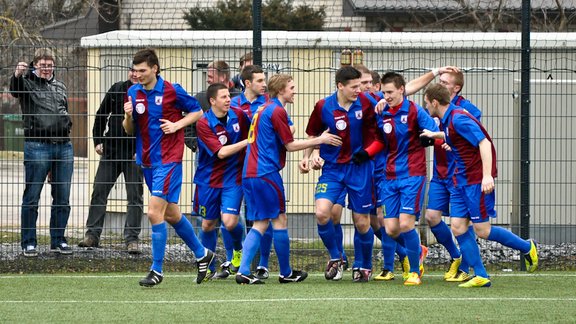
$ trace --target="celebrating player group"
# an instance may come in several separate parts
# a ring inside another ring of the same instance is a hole
[[[315,211],[318,233],[327,251],[327,263],[324,275],[328,281],[343,280],[345,268],[352,268],[352,281],[359,282],[395,280],[394,261],[397,254],[402,266],[402,278],[406,286],[421,286],[427,249],[422,245],[415,227],[421,215],[427,184],[426,147],[432,146],[434,151],[433,175],[428,190],[428,205],[424,216],[438,242],[446,248],[451,259],[443,280],[459,283],[459,288],[489,287],[491,282],[482,261],[476,236],[497,242],[521,252],[529,272],[535,271],[538,265],[537,249],[533,240],[524,240],[507,230],[490,224],[490,219],[496,217],[495,202],[496,155],[492,139],[481,122],[481,111],[461,95],[464,83],[463,72],[451,66],[434,69],[407,83],[401,74],[389,72],[381,76],[363,65],[343,66],[335,74],[336,91],[312,106],[304,140],[294,139],[294,126],[286,106],[293,103],[297,85],[289,74],[279,74],[266,78],[262,68],[245,63],[239,76],[241,91],[230,80],[230,69],[224,61],[216,61],[209,65],[209,86],[204,95],[208,106],[204,108],[179,85],[164,81],[160,75],[160,63],[153,49],[143,49],[134,56],[133,69],[140,82],[128,90],[123,126],[128,133],[136,135],[136,160],[141,167],[152,197],[148,206],[148,216],[152,225],[152,267],[140,285],[150,287],[161,283],[163,279],[162,267],[169,223],[196,255],[198,271],[197,283],[234,276],[238,284],[262,284],[269,278],[268,261],[272,242],[278,259],[280,283],[303,282],[309,274],[291,267],[284,186],[280,172],[285,166],[287,152],[304,150],[299,166],[301,173],[322,169],[315,189]],[[182,185],[182,161],[184,145],[184,129],[192,124],[196,125],[198,164],[194,179],[195,186],[194,211],[204,219],[199,239],[177,205]],[[354,226],[354,256],[348,256],[344,253],[341,217],[344,207],[351,209]],[[372,254],[375,237],[380,240],[384,262],[381,270],[373,277]],[[216,267],[214,253],[217,244],[218,226],[226,252],[226,261]],[[424,88],[439,75],[439,82],[428,86],[424,94],[425,108],[406,97]],[[244,225],[239,219],[242,201],[246,204],[246,220],[251,226],[246,236]],[[253,273],[250,266],[257,253],[261,253],[258,268]],[[443,216],[450,216],[450,227],[443,221]]]

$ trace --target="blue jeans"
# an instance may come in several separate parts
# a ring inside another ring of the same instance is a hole
[[[36,223],[38,216],[38,205],[42,189],[47,176],[51,170],[51,193],[52,199],[50,225],[51,249],[66,241],[64,234],[70,214],[70,206],[69,201],[74,160],[72,142],[56,143],[50,143],[26,141],[24,145],[25,187],[21,211],[21,245],[24,250],[29,245],[37,246]]]

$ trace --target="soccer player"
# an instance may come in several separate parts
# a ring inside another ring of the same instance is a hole
[[[220,83],[214,83],[208,87],[206,94],[209,99],[211,107],[197,123],[198,143],[199,143],[198,164],[194,179],[196,186],[194,210],[199,215],[203,217],[201,241],[204,246],[213,251],[217,248],[217,234],[216,227],[220,220],[223,224],[222,237],[226,253],[226,261],[221,266],[221,271],[217,272],[214,278],[225,279],[230,275],[236,273],[240,264],[244,227],[239,221],[239,215],[242,199],[241,174],[247,142],[247,136],[250,123],[248,118],[242,110],[235,108],[230,108],[230,94],[227,86]],[[215,266],[213,262],[209,268],[205,281],[215,275]]]
[[[408,274],[409,268],[407,260],[406,249],[400,245],[386,233],[384,225],[384,216],[381,198],[379,194],[380,183],[384,178],[384,171],[386,167],[386,152],[382,151],[374,156],[374,168],[373,189],[376,205],[371,211],[370,216],[371,226],[376,236],[381,242],[381,248],[383,259],[382,271],[373,279],[377,281],[389,281],[394,279],[394,254],[398,254],[399,258],[404,268],[404,272]],[[367,90],[368,98],[372,100],[374,104],[383,99],[384,95],[381,91],[381,76],[375,71],[364,71],[360,70],[364,76],[368,72],[370,72],[371,80]]]
[[[251,120],[255,112],[268,101],[269,97],[266,92],[266,84],[264,72],[260,66],[254,65],[245,65],[242,69],[240,76],[244,83],[245,88],[243,93],[232,100],[231,106],[243,110]],[[268,271],[269,259],[273,238],[272,239],[273,231],[271,225],[263,236],[261,241],[259,262],[255,274],[257,278],[265,280],[269,278],[269,269]],[[292,121],[288,117],[290,126],[292,126]]]
[[[425,129],[437,131],[438,127],[434,121],[424,109],[405,97],[405,81],[402,75],[394,72],[384,74],[381,81],[384,98],[387,103],[384,109],[378,116],[378,128],[382,133],[387,148],[385,178],[379,185],[379,194],[386,209],[384,219],[386,233],[393,238],[401,245],[405,246],[410,266],[410,271],[404,282],[406,286],[420,285],[423,272],[422,262],[427,253],[426,247],[420,245],[420,239],[415,229],[415,222],[418,220],[425,192],[426,176],[426,167],[425,148],[420,144],[419,133]],[[369,147],[367,151],[358,153],[364,159],[373,147]]]
[[[141,286],[151,287],[160,284],[163,279],[162,267],[167,239],[167,222],[172,225],[176,232],[194,253],[197,260],[198,273],[196,281],[199,285],[206,275],[208,267],[214,257],[213,252],[205,248],[197,238],[190,222],[181,214],[178,204],[182,181],[182,160],[184,145],[183,128],[197,121],[203,114],[197,100],[192,97],[178,84],[165,81],[160,75],[160,66],[158,57],[153,49],[147,48],[137,52],[133,59],[133,67],[139,82],[128,90],[128,100],[124,106],[125,116],[122,124],[127,134],[136,134],[136,163],[142,167],[144,178],[151,194],[148,206],[147,214],[152,225],[152,264],[149,274],[139,282]],[[183,118],[182,112],[189,113]]]
[[[254,65],[248,65],[242,70],[241,77],[245,85],[245,89],[244,92],[234,98],[231,103],[231,107],[242,109],[251,120],[253,115],[259,107],[265,104],[268,99],[268,95],[266,93],[266,81],[264,72],[260,66]]]
[[[279,283],[300,282],[307,278],[307,272],[291,269],[289,259],[290,245],[287,227],[287,217],[285,213],[285,197],[283,183],[280,173],[285,164],[286,156],[286,151],[296,151],[322,144],[327,144],[338,146],[342,143],[338,136],[325,132],[317,138],[306,140],[295,140],[288,124],[288,116],[284,106],[288,103],[294,103],[295,86],[291,76],[283,74],[272,76],[269,82],[269,92],[272,99],[254,114],[248,137],[248,145],[243,170],[243,180],[242,184],[248,211],[247,218],[253,221],[253,226],[245,238],[243,249],[243,254],[239,271],[236,276],[236,283],[241,284],[261,284],[265,282],[250,273],[250,265],[260,245],[261,238],[271,223],[274,231],[273,238],[280,269]]]
[[[368,281],[371,274],[371,262],[374,233],[370,225],[369,212],[373,206],[372,197],[372,180],[373,166],[372,161],[362,161],[365,163],[353,163],[352,155],[370,145],[378,136],[373,104],[361,90],[361,73],[352,66],[344,66],[337,71],[335,81],[338,90],[331,95],[317,102],[310,118],[306,131],[310,138],[314,138],[327,129],[332,133],[341,136],[343,143],[342,147],[320,146],[320,156],[324,161],[322,172],[316,187],[316,215],[319,234],[329,253],[330,258],[325,269],[325,279],[330,280],[338,280],[342,278],[343,265],[342,254],[338,246],[333,218],[333,207],[344,190],[349,196],[349,207],[353,212],[353,219],[359,239],[355,240],[355,255],[361,253],[362,257],[355,263],[362,262],[353,268],[353,280],[357,282]],[[308,158],[313,149],[308,149],[304,156]]]
[[[443,132],[424,131],[421,136],[431,138],[444,139],[453,152],[452,156],[455,160],[454,178],[455,192],[451,197],[451,225],[464,257],[473,268],[475,275],[472,279],[458,286],[463,288],[480,287],[489,287],[491,282],[482,262],[479,249],[474,236],[468,229],[471,221],[477,235],[481,238],[498,242],[506,246],[523,252],[528,272],[534,272],[538,266],[538,257],[536,245],[533,240],[524,240],[513,233],[500,227],[491,226],[490,218],[496,218],[495,204],[494,179],[497,175],[495,148],[488,133],[478,120],[466,111],[450,103],[450,93],[447,88],[439,84],[429,86],[425,93],[425,101],[428,109],[432,115],[440,118],[444,128]]]
[[[444,275],[445,280],[451,282],[461,282],[466,281],[470,278],[468,274],[469,270],[469,266],[466,259],[462,258],[459,248],[456,245],[452,236],[452,233],[447,225],[442,219],[442,215],[450,215],[449,210],[450,196],[454,189],[452,177],[454,166],[454,158],[447,156],[453,153],[442,148],[443,141],[434,142],[434,159],[433,176],[430,182],[428,196],[429,198],[425,216],[428,224],[437,241],[445,247],[451,256],[451,261],[449,269]],[[458,70],[441,73],[439,79],[439,83],[447,88],[450,94],[451,103],[464,109],[480,121],[482,113],[478,108],[469,101],[463,98],[460,94],[464,84],[464,77],[461,71]],[[438,120],[440,131],[444,130],[442,123]],[[475,235],[471,226],[469,229],[471,235]]]

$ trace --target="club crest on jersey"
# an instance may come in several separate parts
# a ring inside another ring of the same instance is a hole
[[[392,125],[390,123],[386,123],[383,125],[383,129],[384,133],[389,134],[392,132]]]
[[[143,114],[145,110],[145,105],[142,103],[138,103],[136,106],[136,112],[139,114]]]
[[[346,121],[344,120],[338,120],[336,123],[336,128],[341,131],[346,129],[347,127]]]
[[[361,118],[362,120],[363,114],[361,110],[357,111],[355,111],[355,115],[356,119],[360,120]]]
[[[224,135],[220,135],[218,138],[219,142],[223,145],[225,145],[226,144],[228,139],[226,135],[222,134]]]
[[[408,116],[406,115],[402,115],[401,118],[401,122],[404,124],[406,124],[408,120]]]
[[[236,124],[233,124],[233,129],[235,133],[236,131],[236,133],[240,131],[240,127],[238,123],[234,123]]]
[[[161,96],[156,96],[155,99],[155,104],[157,105],[161,105],[163,100],[163,97]]]

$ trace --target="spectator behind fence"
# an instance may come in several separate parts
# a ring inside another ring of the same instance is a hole
[[[46,48],[41,48],[35,51],[34,60],[30,64],[19,62],[11,79],[10,88],[10,93],[19,100],[23,116],[24,134],[25,138],[24,149],[25,184],[21,212],[21,244],[24,256],[33,257],[38,255],[37,247],[36,222],[38,215],[38,205],[42,189],[47,176],[51,187],[52,202],[50,224],[51,250],[61,254],[72,254],[72,250],[68,245],[64,235],[70,212],[70,206],[69,201],[74,160],[73,155],[73,150],[69,135],[72,125],[71,119],[68,113],[67,90],[65,85],[54,77],[55,57],[52,51]]]
[[[241,78],[241,74],[245,66],[252,65],[253,65],[253,54],[252,52],[248,52],[241,56],[239,60],[239,73],[235,75],[232,79],[235,88],[242,92],[245,90],[245,86],[242,79]]]
[[[210,85],[218,83],[223,84],[229,88],[230,96],[232,98],[240,94],[241,90],[235,88],[233,83],[230,79],[230,68],[227,62],[220,60],[215,60],[208,64],[207,77],[206,81],[208,85]],[[196,152],[198,147],[197,140],[196,124],[195,123],[185,128],[185,145],[194,152]],[[198,101],[204,112],[210,109],[210,105],[205,89],[196,94],[195,97]]]
[[[86,224],[87,230],[83,241],[78,244],[79,247],[98,247],[105,217],[108,196],[120,174],[124,174],[125,184],[128,202],[126,218],[124,229],[124,237],[128,252],[132,254],[139,254],[138,239],[141,228],[141,223],[143,212],[143,182],[141,170],[134,161],[135,147],[135,139],[127,134],[122,125],[124,114],[124,102],[128,101],[126,93],[130,87],[139,82],[134,72],[131,68],[128,73],[128,80],[115,83],[106,94],[97,112],[93,129],[94,144],[96,153],[101,156],[95,176],[93,189],[88,216]]]

